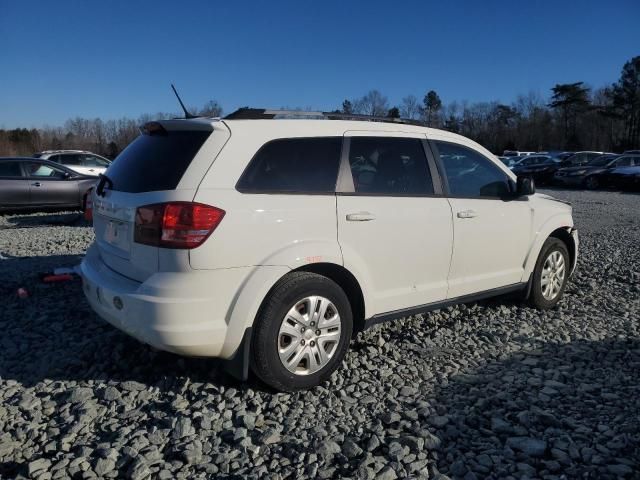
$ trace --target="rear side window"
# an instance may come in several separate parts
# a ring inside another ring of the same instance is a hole
[[[167,190],[175,189],[193,159],[211,133],[210,131],[170,131],[160,130],[151,134],[145,133],[141,135],[122,151],[109,167],[107,174],[113,183],[111,190],[132,193]]]
[[[92,155],[84,155],[82,159],[82,164],[87,167],[101,167],[105,168],[109,166],[109,163],[105,160],[96,156]]]
[[[82,164],[81,159],[81,155],[77,154],[63,154],[58,157],[56,161],[63,165],[72,166],[81,166]]]
[[[453,197],[502,197],[510,193],[509,177],[498,166],[481,154],[469,148],[456,144],[439,141],[435,141],[446,175],[450,193]]]
[[[20,166],[18,162],[0,162],[0,177],[10,178],[21,177],[22,175]]]
[[[349,161],[356,193],[388,195],[421,195],[434,193],[432,179],[430,174],[422,141],[415,138],[387,137],[352,137],[350,141]]]
[[[255,193],[268,192],[313,193],[334,193],[340,160],[342,137],[315,137],[313,138],[291,138],[274,140],[266,144],[258,151],[241,177],[237,185],[238,191]]]

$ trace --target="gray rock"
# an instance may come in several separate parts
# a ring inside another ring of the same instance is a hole
[[[316,450],[317,454],[326,457],[331,457],[335,454],[340,452],[341,448],[336,442],[329,440],[325,440],[318,443]]]
[[[375,478],[377,480],[394,480],[398,478],[396,473],[390,466],[386,466],[381,470],[378,473]]]
[[[73,403],[81,403],[87,401],[93,397],[93,390],[90,388],[83,387],[73,388],[69,397],[69,401]]]
[[[531,457],[541,457],[545,454],[547,447],[546,441],[528,437],[509,437],[506,442],[506,445],[511,448],[522,452]]]
[[[343,443],[341,449],[342,453],[351,459],[359,456],[363,453],[363,449],[352,439],[348,438]]]
[[[28,467],[28,472],[29,476],[34,477],[49,470],[51,466],[51,460],[43,458],[39,458],[39,459],[29,462]]]
[[[115,461],[109,458],[98,458],[94,465],[94,471],[99,477],[103,477],[106,473],[110,472],[115,469],[116,464]]]

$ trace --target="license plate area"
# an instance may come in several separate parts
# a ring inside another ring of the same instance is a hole
[[[129,252],[130,243],[129,236],[129,227],[128,223],[115,220],[107,220],[104,229],[103,240],[110,245],[122,251]]]

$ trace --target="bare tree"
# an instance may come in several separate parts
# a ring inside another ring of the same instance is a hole
[[[353,102],[353,111],[360,114],[383,117],[387,114],[389,109],[387,97],[383,95],[377,90],[370,90],[367,94]]]
[[[403,98],[401,102],[400,111],[402,117],[409,119],[418,119],[420,114],[420,106],[418,100],[416,96],[411,94]]]
[[[215,100],[210,100],[205,104],[203,108],[198,111],[198,115],[209,117],[220,117],[223,112],[221,105]]]

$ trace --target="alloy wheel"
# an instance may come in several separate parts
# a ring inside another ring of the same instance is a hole
[[[278,335],[278,353],[283,366],[291,372],[297,375],[307,375],[315,373],[327,365],[337,350],[341,335],[341,320],[338,310],[330,300],[321,296],[308,296],[298,301],[288,312],[282,320]]]
[[[547,300],[554,300],[559,294],[562,288],[566,272],[565,258],[560,251],[554,250],[548,256],[544,263],[541,276],[541,287],[543,297]]]

